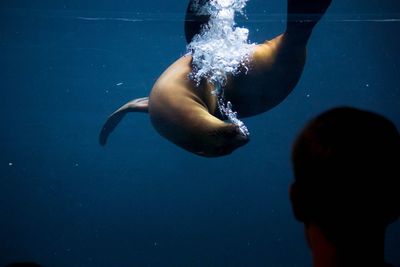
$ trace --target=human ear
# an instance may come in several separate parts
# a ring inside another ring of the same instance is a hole
[[[300,221],[305,223],[306,221],[305,202],[304,195],[299,188],[298,184],[295,182],[290,186],[289,190],[289,194],[292,206],[292,210],[296,219]]]

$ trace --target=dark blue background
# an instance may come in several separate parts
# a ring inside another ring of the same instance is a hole
[[[291,143],[305,122],[319,112],[338,105],[350,105],[378,112],[391,119],[400,127],[400,38],[400,21],[400,5],[397,0],[334,0],[326,16],[316,28],[309,43],[308,60],[301,81],[291,95],[281,104],[267,113],[245,120],[252,134],[251,142],[228,157],[208,159],[189,154],[160,137],[151,126],[147,114],[130,114],[113,134],[105,149],[97,144],[99,129],[110,112],[130,99],[148,95],[155,80],[168,65],[185,52],[183,21],[187,1],[169,1],[11,1],[1,0],[0,5],[0,152],[0,266],[15,260],[34,260],[46,266],[118,266],[311,266],[310,255],[304,239],[301,225],[293,219],[288,198],[288,187],[292,179],[290,160]],[[286,1],[250,0],[247,7],[248,22],[239,18],[239,24],[249,27],[251,41],[260,42],[272,38],[284,30]],[[400,266],[400,222],[390,226],[387,236],[386,256],[389,261]]]

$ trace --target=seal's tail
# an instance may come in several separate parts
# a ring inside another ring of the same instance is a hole
[[[148,111],[148,101],[149,101],[148,97],[143,97],[145,98],[141,98],[135,99],[125,104],[118,109],[109,116],[107,120],[103,126],[99,136],[99,142],[103,147],[107,142],[108,137],[111,133],[117,126],[126,114],[130,112],[142,112],[147,113]]]

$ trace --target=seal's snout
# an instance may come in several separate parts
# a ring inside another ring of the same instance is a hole
[[[233,140],[229,140],[231,141],[227,143],[220,147],[218,153],[214,156],[222,156],[231,154],[233,151],[242,146],[243,146],[249,142],[249,138],[242,135],[239,136]]]
[[[240,147],[243,146],[249,142],[249,137],[243,134],[237,126],[233,124],[227,124],[222,128],[220,129],[219,133],[216,137],[214,141],[212,146],[207,153],[202,154],[202,156],[213,157],[223,156],[231,154],[235,150]]]
[[[237,127],[237,131],[235,136],[229,140],[228,144],[233,148],[231,152],[237,148],[242,146],[248,143],[250,140],[249,136],[244,135]]]

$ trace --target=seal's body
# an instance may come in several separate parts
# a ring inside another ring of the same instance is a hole
[[[155,129],[162,135],[174,143],[194,153],[204,156],[219,156],[231,153],[236,148],[246,143],[249,139],[240,133],[238,127],[230,123],[226,123],[216,117],[217,113],[216,97],[210,93],[213,89],[210,84],[203,82],[198,86],[187,76],[191,71],[191,56],[184,56],[172,64],[160,77],[155,84],[151,92],[149,99],[149,112],[152,123]]]
[[[154,85],[148,98],[140,98],[127,103],[111,115],[103,127],[100,136],[100,143],[104,146],[109,135],[127,112],[148,112],[154,127],[160,134],[172,142],[189,151],[202,156],[212,157],[225,155],[248,142],[248,137],[243,135],[236,125],[222,121],[218,110],[216,97],[211,93],[214,89],[212,85],[206,81],[202,81],[198,87],[188,76],[192,70],[192,59],[189,54],[180,58],[164,71]],[[313,28],[332,0],[307,0],[308,9],[298,3],[305,1],[289,0],[288,13],[289,19],[285,33],[271,40],[255,46],[250,56],[249,71],[229,77],[224,88],[225,99],[232,102],[240,117],[249,117],[265,112],[282,102],[294,88],[301,76],[306,58],[306,44]],[[307,22],[291,20],[291,16],[296,13],[307,14],[307,10],[311,13],[308,15],[314,19],[318,13],[318,18]],[[190,38],[193,29],[186,25],[186,37]],[[317,8],[309,2],[318,2]],[[202,15],[202,24],[205,19]]]

